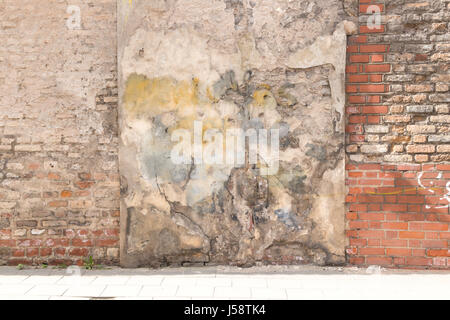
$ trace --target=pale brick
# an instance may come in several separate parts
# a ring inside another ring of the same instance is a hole
[[[413,159],[414,158],[410,155],[395,155],[389,154],[391,155],[385,155],[384,157],[384,161],[391,162],[400,162],[398,163],[407,162],[411,162]]]
[[[450,52],[441,52],[433,54],[430,58],[430,60],[434,62],[450,62]]]
[[[433,85],[419,85],[415,84],[413,85],[407,85],[405,86],[405,90],[408,92],[431,92],[434,90]]]
[[[77,200],[73,201],[70,201],[69,206],[70,208],[79,209],[83,209],[90,208],[93,206],[93,202],[89,200]]]
[[[388,133],[389,131],[389,126],[377,125],[365,125],[365,127],[364,128],[366,133]]]
[[[437,83],[436,86],[436,92],[445,92],[449,91],[449,85],[444,83]]]
[[[436,51],[445,52],[443,51],[447,52],[450,52],[450,43],[438,43],[440,44],[436,44]]]
[[[105,97],[104,100],[105,103],[116,103],[118,102],[118,98],[113,96],[111,97]]]
[[[362,145],[360,148],[361,152],[364,153],[383,153],[387,152],[388,148],[388,146],[386,145]]]
[[[435,146],[433,145],[408,145],[407,148],[407,152],[410,153],[431,153],[435,152]]]
[[[49,221],[42,221],[42,226],[45,227],[63,227],[67,225],[67,221],[61,220],[53,220]]]
[[[394,84],[390,86],[390,91],[393,92],[398,93],[403,91],[403,85],[399,84]]]
[[[2,137],[4,138],[0,139],[2,144],[10,144],[14,142],[16,140],[12,138],[8,138]]]
[[[428,141],[431,142],[444,142],[442,143],[450,142],[450,135],[432,135],[428,136]]]
[[[10,209],[14,208],[17,204],[16,202],[10,202],[0,201],[0,209]]]
[[[424,103],[427,99],[427,95],[425,94],[417,94],[412,97],[412,101],[414,101],[416,103]]]
[[[450,123],[450,115],[440,115],[438,116],[432,116],[430,117],[430,121],[434,123]]]
[[[450,81],[450,74],[446,74],[448,73],[444,74],[433,74],[431,77],[431,81],[434,82],[438,82],[449,83]]]
[[[406,107],[407,112],[412,113],[429,113],[433,112],[434,108],[433,105],[411,105]]]
[[[19,163],[8,163],[7,165],[7,169],[12,170],[23,170],[24,168],[23,164]]]
[[[15,151],[20,152],[37,152],[42,150],[40,149],[42,149],[40,145],[18,145],[16,146],[15,147]]]
[[[436,127],[433,125],[408,125],[407,127],[407,131],[414,134],[415,133],[435,133],[436,131]]]
[[[32,235],[36,235],[37,236],[42,235],[44,234],[46,230],[44,229],[32,229],[31,232]]]
[[[426,143],[427,141],[427,136],[425,135],[414,135],[412,138],[413,142],[416,143]]]
[[[420,155],[415,155],[414,159],[415,159],[416,162],[425,162],[429,161],[429,155],[423,154],[418,154]]]
[[[442,153],[446,153],[450,152],[450,145],[438,145],[437,148],[437,152]]]
[[[405,75],[387,75],[385,79],[386,81],[393,82],[406,82],[413,81],[414,77],[415,76],[407,74]]]
[[[433,102],[438,102],[436,103],[445,102],[450,102],[450,93],[443,93],[439,94],[432,94],[429,96],[429,100]]]
[[[356,162],[362,162],[364,160],[364,156],[360,154],[353,154],[349,156],[350,160]]]
[[[117,259],[119,256],[119,249],[117,248],[107,248],[107,257],[111,259]]]
[[[447,25],[448,24],[440,22],[442,23],[433,23],[432,26],[432,31],[435,32],[442,32],[446,31],[447,27]],[[439,51],[443,51],[444,48],[438,45],[436,45],[436,50]]]
[[[445,153],[441,154],[431,155],[431,161],[438,162],[442,162],[446,161],[446,162],[450,161],[450,154],[447,153],[443,154]]]
[[[401,95],[395,95],[391,98],[391,102],[396,103],[408,103],[412,101],[412,100],[411,96]]]
[[[390,115],[384,117],[384,121],[388,123],[399,123],[408,122],[411,120],[411,116],[409,115]]]
[[[402,113],[404,109],[404,106],[402,105],[393,105],[389,108],[391,113]]]
[[[15,237],[25,237],[27,234],[27,229],[16,229],[13,234],[14,234]]]
[[[437,68],[431,65],[421,64],[419,65],[409,65],[406,67],[407,71],[412,73],[419,74],[428,74],[435,73],[436,69]],[[417,91],[415,92],[419,92],[421,91]]]
[[[379,136],[377,135],[366,135],[366,141],[369,142],[378,142],[379,140]]]
[[[443,114],[448,113],[449,113],[449,107],[446,105],[437,105],[435,108],[437,113]]]

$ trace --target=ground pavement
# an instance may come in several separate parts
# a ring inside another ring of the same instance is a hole
[[[145,269],[126,269],[114,268],[87,270],[73,267],[67,269],[39,268],[26,268],[22,270],[12,267],[0,267],[0,300],[11,300],[36,299],[40,300],[83,299],[163,299],[167,300],[180,299],[192,300],[262,299],[412,299],[450,299],[450,271],[428,271],[388,270],[373,266],[366,269],[351,268],[300,266],[279,266],[244,268],[218,266],[198,268],[168,268],[159,270]]]

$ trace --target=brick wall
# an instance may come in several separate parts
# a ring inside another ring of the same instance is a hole
[[[115,263],[118,258],[119,189],[117,155],[116,21],[116,0],[97,0],[92,2],[73,0],[69,4],[79,6],[81,10],[81,30],[70,30],[66,25],[68,2],[54,0],[38,1],[34,0],[0,1],[0,228],[0,264],[63,264],[80,263],[91,254],[97,263]]]
[[[380,1],[360,0],[359,34],[349,38],[347,69],[347,177],[348,193],[347,234],[350,242],[347,251],[349,263],[357,265],[375,265],[406,267],[450,268],[449,231],[450,175],[449,85],[450,81],[450,0],[431,1],[403,0]],[[367,27],[369,5],[376,5],[381,9],[382,25],[380,29],[371,29]]]
[[[65,24],[67,4],[61,1],[4,0],[0,4],[0,91],[0,96],[0,264],[63,264],[80,263],[91,254],[97,263],[118,263],[119,195],[119,178],[117,162],[116,0],[100,0],[90,3],[74,0],[69,4],[81,6],[82,30],[69,30]],[[450,268],[449,251],[450,232],[449,228],[450,134],[449,126],[450,40],[449,34],[450,0],[427,1],[407,0],[376,1],[360,0],[360,33],[349,38],[347,75],[347,177],[348,191],[347,233],[349,241],[347,251],[349,263],[357,265],[381,264],[386,266]],[[367,27],[367,9],[369,5],[378,5],[382,12],[382,28],[373,30]]]

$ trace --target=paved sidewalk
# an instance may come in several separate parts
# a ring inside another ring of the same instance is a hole
[[[115,268],[91,271],[73,268],[63,270],[57,269],[20,269],[8,267],[0,267],[0,300],[11,300],[36,299],[40,300],[83,299],[202,299],[212,300],[221,299],[340,299],[450,299],[450,272],[425,271],[386,270],[373,267],[368,269],[346,268],[326,268],[307,266],[274,266],[243,269],[230,267],[183,268],[171,268],[159,270],[139,269],[123,269]]]

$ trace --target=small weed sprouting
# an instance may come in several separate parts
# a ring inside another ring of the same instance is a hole
[[[85,260],[84,265],[84,266],[87,270],[91,270],[93,269],[95,265],[93,259],[92,255],[91,257],[90,255],[89,258]]]

